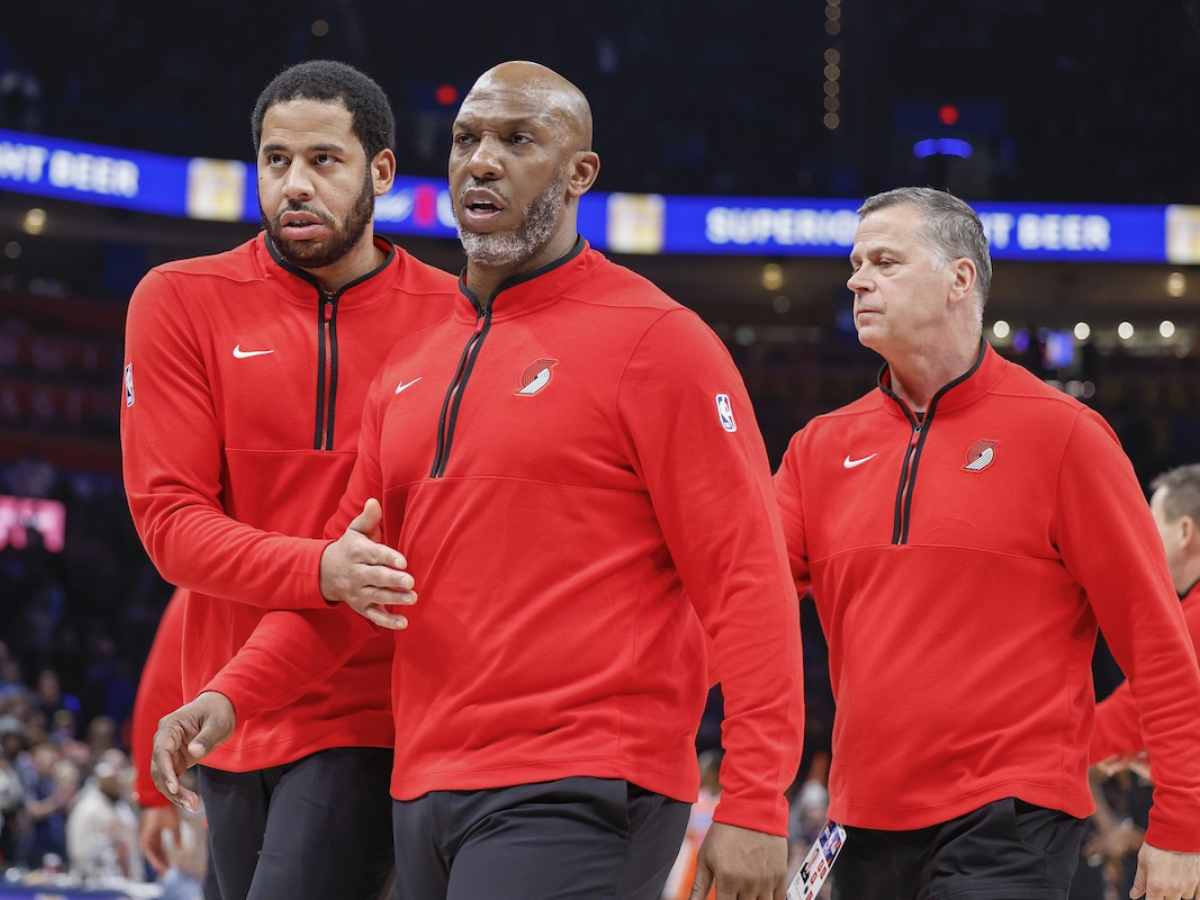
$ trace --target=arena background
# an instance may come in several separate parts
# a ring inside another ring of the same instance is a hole
[[[0,859],[9,870],[0,897],[34,895],[33,882],[56,881],[61,896],[157,896],[155,885],[89,892],[63,876],[66,820],[102,754],[127,745],[128,719],[140,669],[169,590],[141,551],[124,502],[117,431],[124,308],[137,279],[158,262],[227,249],[255,233],[257,216],[248,114],[259,90],[283,67],[308,58],[336,58],[363,68],[383,85],[396,107],[400,180],[379,209],[376,227],[428,262],[456,271],[463,262],[446,209],[445,170],[449,122],[475,75],[500,60],[526,57],[552,66],[583,87],[593,105],[602,176],[580,215],[584,236],[700,313],[728,342],[750,389],[774,464],[799,426],[871,388],[880,361],[855,340],[845,282],[855,205],[869,193],[903,184],[933,184],[960,193],[984,213],[997,266],[984,332],[999,350],[1100,411],[1113,423],[1144,482],[1167,467],[1200,460],[1200,116],[1200,10],[1194,1],[1141,4],[1016,0],[892,3],[845,0],[781,3],[656,2],[591,4],[378,3],[367,0],[165,4],[95,0],[0,12],[0,678]],[[796,789],[795,841],[801,844],[823,817],[823,782],[833,710],[819,627],[808,604],[804,619],[809,705],[808,742]],[[1075,898],[1116,897],[1131,858],[1092,847],[1079,870]],[[1108,786],[1117,810],[1143,823],[1149,788],[1129,773]],[[1095,664],[1099,696],[1122,676],[1101,647]],[[699,750],[717,746],[718,701],[699,732]]]

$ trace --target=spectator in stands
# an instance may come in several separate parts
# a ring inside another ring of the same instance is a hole
[[[0,864],[9,865],[15,860],[18,848],[19,826],[18,818],[21,813],[24,797],[22,781],[7,752],[8,742],[6,741],[4,750],[0,752]],[[11,727],[7,722],[3,727]]]
[[[44,743],[36,746],[32,752],[33,768],[32,778],[25,784],[25,807],[30,823],[27,845],[21,855],[25,864],[33,868],[39,867],[46,854],[54,853],[61,857],[66,856],[66,825],[69,802],[74,799],[74,787],[61,781],[57,773],[57,767],[62,760],[58,750],[52,744]]]
[[[128,781],[128,767],[120,751],[108,751],[97,764],[92,777],[81,793],[67,821],[67,848],[71,870],[85,878],[120,877],[139,881],[142,876],[142,864],[138,846],[137,823],[136,816],[125,798]]]
[[[39,675],[36,693],[36,703],[48,722],[53,720],[57,713],[65,710],[77,715],[80,710],[80,703],[78,698],[70,694],[63,694],[58,673],[52,669],[43,669]]]

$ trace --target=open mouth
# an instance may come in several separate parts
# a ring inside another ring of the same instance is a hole
[[[464,193],[462,203],[464,217],[475,224],[483,224],[496,218],[507,208],[504,200],[492,191],[477,188],[468,190]]]

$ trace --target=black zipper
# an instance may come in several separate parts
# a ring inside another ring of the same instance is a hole
[[[450,452],[462,398],[484,340],[490,330],[492,319],[492,307],[490,303],[485,311],[480,312],[477,305],[478,316],[475,329],[466,343],[454,376],[446,392],[439,417],[437,443],[430,478],[443,478]]]
[[[946,384],[935,393],[923,418],[919,420],[903,400],[884,382],[882,376],[887,367],[882,370],[879,385],[881,390],[899,405],[912,429],[903,460],[895,503],[892,544],[901,545],[908,543],[913,499],[920,459],[932,425],[938,403],[947,392],[965,381],[977,371],[985,356],[986,346],[981,339],[979,350],[973,365],[964,373]]]
[[[334,446],[334,435],[339,353],[337,334],[337,316],[338,300],[347,290],[364,282],[384,270],[392,261],[396,250],[389,240],[378,238],[388,245],[385,259],[378,267],[347,283],[332,294],[324,290],[317,279],[305,270],[292,264],[279,253],[268,234],[264,240],[274,261],[284,269],[313,285],[317,293],[317,368],[316,405],[313,448],[317,450],[332,450]]]
[[[316,418],[314,449],[332,450],[337,383],[338,347],[336,333],[337,295],[320,291],[321,299],[318,306],[317,340],[318,344]],[[326,390],[326,368],[329,372],[328,385]]]
[[[437,440],[434,459],[430,474],[431,479],[444,477],[450,454],[463,396],[483,344],[492,326],[492,315],[497,296],[504,290],[534,279],[573,260],[586,247],[582,237],[578,237],[572,250],[558,259],[535,270],[505,279],[494,290],[486,302],[481,302],[467,286],[464,269],[459,282],[460,291],[471,303],[476,313],[476,327],[465,345],[453,378],[448,386],[439,415]]]

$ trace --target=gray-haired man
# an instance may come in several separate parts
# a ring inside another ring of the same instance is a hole
[[[850,259],[855,322],[861,343],[885,357],[878,387],[853,404],[811,421],[793,440],[776,479],[794,574],[801,588],[811,586],[829,642],[832,683],[838,702],[831,776],[831,817],[848,827],[845,848],[834,873],[834,896],[843,900],[1065,898],[1078,859],[1083,821],[1092,809],[1085,771],[1093,711],[1090,662],[1098,622],[1131,681],[1159,782],[1141,864],[1149,898],[1193,898],[1200,878],[1200,678],[1157,534],[1133,471],[1110,428],[1099,415],[998,356],[981,338],[982,310],[990,289],[991,263],[980,219],[969,206],[947,192],[904,187],[865,201]]]

